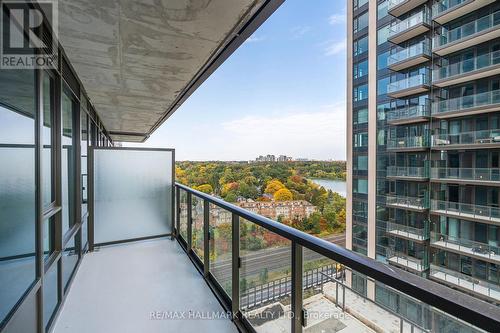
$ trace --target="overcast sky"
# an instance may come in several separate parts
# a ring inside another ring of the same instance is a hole
[[[346,87],[346,14],[344,1],[320,0],[287,0],[266,23],[229,58],[146,142],[146,146],[175,148],[177,160],[248,160],[260,155],[271,154],[318,159],[345,159],[346,147],[346,113],[345,109]]]

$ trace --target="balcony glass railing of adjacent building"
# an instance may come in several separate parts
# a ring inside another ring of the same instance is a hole
[[[430,25],[430,18],[427,10],[423,10],[419,12],[406,19],[401,21],[397,21],[392,23],[389,29],[389,38],[405,32],[411,29],[420,24],[425,23]]]
[[[483,130],[477,131],[465,132],[454,134],[441,134],[432,136],[432,143],[433,147],[438,147],[442,148],[446,146],[461,146],[474,145],[480,147],[481,145],[485,145],[500,144],[500,129],[492,129],[490,130]]]
[[[431,56],[430,42],[426,40],[414,45],[407,47],[396,53],[389,56],[387,60],[387,63],[389,67],[399,63],[405,62],[409,59],[420,56]]]
[[[403,266],[417,272],[423,272],[429,268],[429,263],[424,251],[424,258],[420,259],[401,252],[396,251],[391,249],[387,249],[387,254],[388,262],[399,266]]]
[[[430,85],[430,73],[421,73],[414,76],[409,77],[398,81],[389,83],[387,87],[387,94],[396,94],[399,92],[407,90],[411,90],[412,88],[416,88],[424,86],[425,87]]]
[[[391,234],[396,236],[400,236],[414,240],[419,241],[423,241],[429,238],[429,232],[428,223],[425,223],[423,228],[418,228],[400,224],[393,222],[387,222],[387,232]]]
[[[488,297],[490,299],[500,301],[500,285],[498,285],[486,282],[462,273],[432,264],[430,266],[430,272],[429,276],[435,279],[446,283],[450,285],[455,286],[467,291],[473,292],[473,293]]]
[[[498,245],[496,241],[494,245],[455,237],[440,233],[432,232],[431,235],[431,244],[457,252],[458,252],[495,261],[500,263],[500,247],[496,246]]]
[[[413,120],[421,118],[425,118],[430,116],[430,109],[429,105],[411,105],[413,106],[408,106],[404,108],[399,108],[390,110],[387,114],[387,122],[400,122],[404,123],[406,121],[410,122]]]
[[[431,211],[436,213],[443,214],[456,217],[460,217],[465,219],[470,218],[483,221],[493,222],[500,223],[500,208],[492,206],[487,206],[464,203],[447,201],[441,200],[431,200]]]
[[[500,168],[431,168],[431,178],[438,179],[449,180],[447,179],[455,180],[487,182],[496,181],[500,181]]]
[[[483,69],[487,69],[500,64],[500,50],[476,56],[472,57],[472,58],[449,64],[433,70],[433,81],[442,80],[469,73]]]
[[[428,168],[424,167],[406,167],[392,166],[388,166],[386,176],[388,177],[415,178],[428,178]]]
[[[437,115],[449,112],[466,111],[471,109],[484,107],[493,106],[500,103],[500,90],[494,90],[486,92],[467,96],[463,96],[444,100],[438,101],[432,103],[432,114]]]
[[[473,21],[460,26],[449,30],[444,27],[442,32],[440,35],[436,35],[433,40],[433,47],[435,48],[444,46],[453,42],[461,40],[471,36],[475,34],[500,25],[500,11],[487,15]]]
[[[426,194],[422,197],[412,197],[396,195],[387,195],[386,198],[386,205],[396,207],[403,208],[407,208],[419,210],[424,210],[429,208],[429,201]]]
[[[391,138],[387,140],[387,149],[397,150],[398,149],[421,149],[430,147],[428,136],[423,135],[421,136],[409,136],[405,137]]]
[[[452,9],[457,6],[461,5],[462,3],[470,1],[471,0],[443,0],[436,2],[432,7],[432,16],[434,17],[438,16],[444,12],[449,10]]]

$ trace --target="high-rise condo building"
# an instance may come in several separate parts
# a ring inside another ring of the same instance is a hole
[[[419,0],[349,0],[348,5],[348,75],[347,79],[348,177],[348,208],[347,247],[356,252],[430,279],[495,304],[500,304],[500,33],[500,1],[476,0],[423,1]],[[353,276],[353,285],[369,297],[391,304],[390,297],[384,297],[386,291],[360,276]]]

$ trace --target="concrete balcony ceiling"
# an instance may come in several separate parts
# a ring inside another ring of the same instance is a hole
[[[91,101],[113,139],[120,141],[144,141],[164,121],[169,117],[196,88],[226,57],[220,55],[230,47],[232,53],[283,1],[245,0],[87,0],[60,0],[59,5],[59,39],[74,69],[80,78]]]

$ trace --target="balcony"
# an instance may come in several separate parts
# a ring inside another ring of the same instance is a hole
[[[387,169],[386,177],[392,179],[410,180],[421,181],[425,181],[429,179],[428,168],[424,167],[408,167],[388,166]]]
[[[387,114],[387,123],[391,125],[398,125],[415,123],[427,121],[430,117],[430,107],[427,103],[427,105],[417,105],[407,106],[404,108],[399,108],[390,110]]]
[[[495,186],[500,186],[500,168],[431,168],[431,180],[438,182],[448,182],[468,184]]]
[[[412,67],[413,67],[422,63],[429,61],[431,57],[430,45],[430,41],[424,41],[406,48],[396,53],[389,56],[387,60],[388,68],[394,71],[398,71]]]
[[[415,211],[422,212],[426,211],[429,207],[429,200],[425,197],[411,197],[395,195],[387,195],[386,198],[386,206],[394,208],[407,209]]]
[[[387,87],[387,96],[394,98],[400,98],[421,93],[429,91],[430,87],[430,73],[422,73],[411,77],[398,81],[390,83]]]
[[[406,136],[408,137],[391,138],[387,140],[387,149],[395,151],[423,151],[427,150],[430,146],[428,136],[412,136],[414,137]]]
[[[455,19],[465,15],[474,11],[489,4],[494,2],[496,0],[441,0],[433,5],[432,12],[433,16],[433,20],[442,25]]]
[[[429,230],[427,222],[424,228],[417,228],[392,222],[387,222],[387,233],[394,236],[414,241],[421,242],[425,241],[425,240],[429,239]]]
[[[500,147],[500,129],[496,129],[494,130],[487,130],[464,132],[457,134],[452,134],[432,135],[432,148],[438,150],[461,149],[478,149]]]
[[[465,274],[435,265],[431,264],[429,277],[437,281],[458,289],[474,294],[490,301],[496,302],[500,302],[500,286],[480,280]]]
[[[433,71],[433,85],[440,87],[444,87],[454,85],[495,75],[500,74],[500,51],[496,51],[489,53],[473,57],[473,58],[454,63],[438,68]]]
[[[466,116],[498,111],[500,110],[500,89],[472,95],[459,97],[433,102],[432,107],[432,113],[433,117],[442,119],[459,116]]]
[[[389,0],[388,7],[388,13],[393,16],[398,17],[423,4],[427,2],[427,0]]]
[[[429,31],[431,24],[428,12],[427,10],[424,10],[402,21],[398,21],[391,24],[389,31],[388,41],[395,44],[399,44],[405,41],[415,37]]]
[[[419,259],[406,254],[388,249],[387,252],[387,259],[390,264],[394,265],[413,272],[417,273],[421,273],[425,271],[429,268],[428,260],[424,259]]]
[[[491,262],[495,264],[500,264],[500,247],[470,240],[455,237],[443,234],[432,232],[431,235],[431,244],[435,247],[462,254],[479,259]]]
[[[497,28],[500,23],[500,11],[497,12],[490,14],[456,28],[449,30],[443,27],[443,31],[441,35],[436,35],[433,40],[433,52],[440,56],[444,56],[470,47],[487,41],[495,38],[500,37],[500,29]]]
[[[492,224],[500,224],[500,210],[498,207],[477,205],[465,203],[436,200],[431,200],[431,213],[441,215],[459,218],[469,220],[489,223]]]

